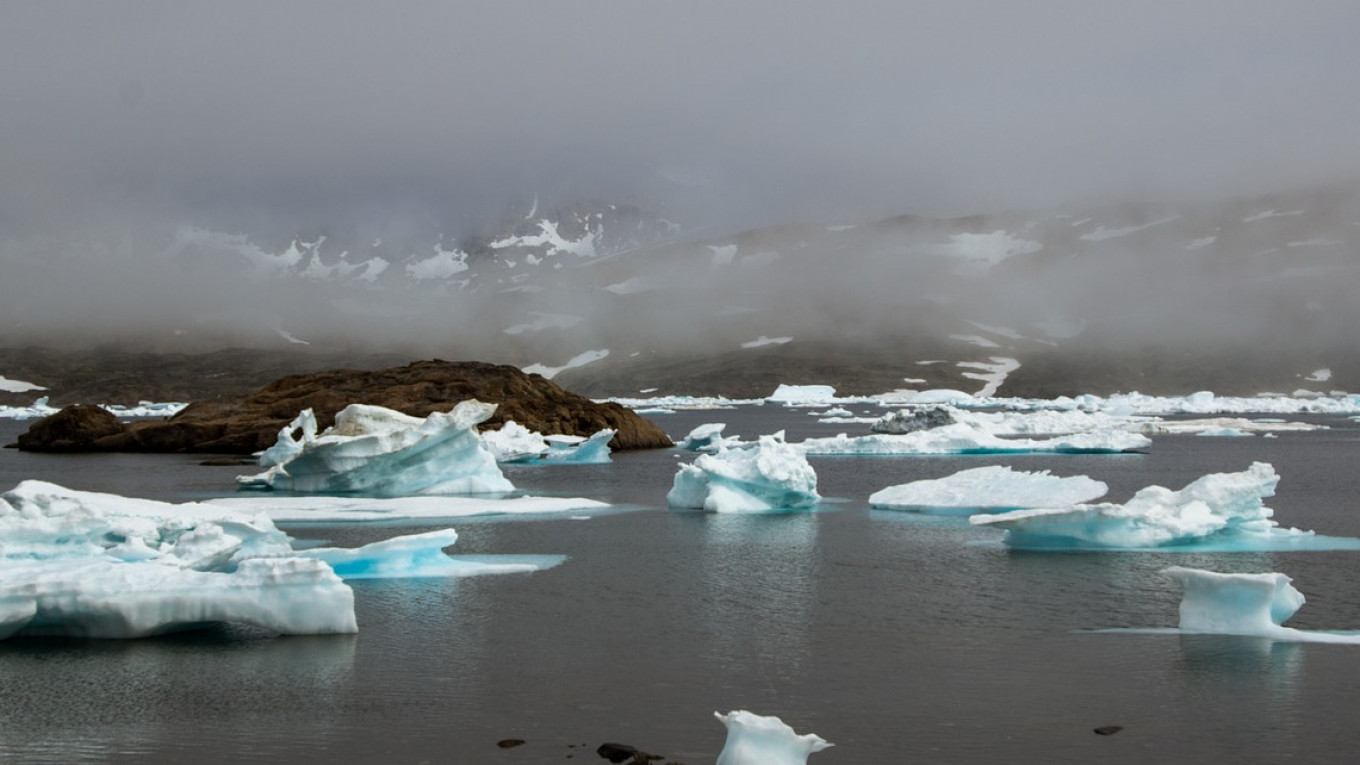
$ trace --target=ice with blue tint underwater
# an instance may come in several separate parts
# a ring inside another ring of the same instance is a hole
[[[784,442],[782,434],[762,436],[753,446],[720,450],[716,453],[699,455],[692,464],[680,464],[667,499],[670,508],[699,509],[717,513],[754,513],[809,508],[819,500],[816,474],[799,448]]]
[[[1177,566],[1162,569],[1162,573],[1182,586],[1182,597],[1178,609],[1179,619],[1177,628],[1122,628],[1097,631],[1142,634],[1177,634],[1220,635],[1263,638],[1281,642],[1306,642],[1360,645],[1360,630],[1303,630],[1282,625],[1306,603],[1304,595],[1292,585],[1292,579],[1283,573],[1223,573]]]
[[[605,464],[611,462],[611,450],[609,444],[617,432],[612,429],[601,429],[587,438],[572,436],[554,435],[546,436],[545,440],[550,448],[539,456],[542,461],[557,464]]]
[[[1271,464],[1256,461],[1245,472],[1206,474],[1177,492],[1157,485],[1141,489],[1125,504],[1106,503],[1017,510],[994,515],[972,515],[970,523],[1005,530],[1002,543],[1011,549],[1061,551],[1161,550],[1179,552],[1228,552],[1360,549],[1360,539],[1322,536],[1309,531],[1280,527],[1262,500],[1273,495],[1279,478]]]
[[[564,558],[552,555],[457,558],[442,552],[458,538],[451,528],[397,537],[350,549],[326,548],[294,549],[294,540],[277,528],[267,512],[248,503],[171,503],[74,490],[31,479],[0,496],[0,627],[0,638],[22,635],[60,635],[109,638],[135,638],[235,621],[290,635],[356,632],[352,591],[343,578],[441,577],[531,571],[558,565]]]
[[[513,421],[508,421],[499,429],[480,433],[482,441],[492,453],[497,463],[531,464],[546,462],[557,464],[604,464],[611,461],[611,451],[609,444],[617,432],[612,429],[601,429],[587,438],[567,435],[545,435],[529,429]]]
[[[306,411],[280,432],[277,443],[261,455],[262,473],[238,478],[240,488],[269,489],[330,494],[350,492],[394,496],[428,493],[466,494],[507,492],[515,489],[501,471],[492,452],[483,443],[476,427],[494,413],[495,405],[473,400],[461,401],[450,413],[435,412],[422,419],[379,406],[352,404],[336,414],[334,426],[317,435],[315,417]]]
[[[717,765],[804,765],[812,754],[834,745],[815,734],[797,734],[792,727],[776,716],[763,716],[744,710],[735,710],[725,714],[714,712],[715,717],[727,727],[727,738],[716,761]]]
[[[868,501],[873,508],[916,511],[940,515],[970,515],[978,513],[1001,512],[1023,508],[1065,506],[1091,501],[1105,495],[1108,490],[1107,484],[1082,475],[1065,477],[1053,475],[1048,471],[1018,471],[1008,466],[987,466],[964,470],[942,478],[922,480],[888,487],[871,494]]]

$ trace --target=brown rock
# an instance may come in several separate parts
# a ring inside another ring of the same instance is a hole
[[[248,454],[273,446],[279,431],[305,408],[313,408],[320,427],[329,427],[337,411],[352,403],[380,405],[415,416],[451,410],[458,402],[472,398],[499,405],[494,416],[480,427],[494,430],[509,419],[541,433],[586,436],[606,427],[618,431],[610,446],[617,450],[670,447],[670,438],[656,425],[617,403],[599,404],[565,390],[541,376],[526,374],[514,366],[434,360],[374,371],[335,370],[284,377],[248,395],[196,401],[169,420],[121,425],[109,415],[117,430],[92,420],[89,428],[69,414],[58,427],[38,431],[43,422],[64,416],[72,407],[37,424],[18,440],[20,450],[222,453]]]
[[[126,432],[127,427],[108,411],[100,407],[91,405],[73,405],[35,422],[26,433],[17,436],[17,446],[22,450],[60,452],[99,451],[93,446],[99,439],[118,436]]]

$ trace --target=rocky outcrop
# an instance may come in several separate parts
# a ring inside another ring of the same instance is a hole
[[[312,408],[322,428],[332,424],[335,413],[352,403],[381,405],[415,416],[450,410],[459,402],[471,398],[497,404],[496,414],[481,427],[493,430],[509,419],[545,434],[588,436],[606,427],[617,431],[610,448],[621,450],[672,446],[669,437],[655,424],[618,404],[600,404],[566,390],[541,376],[527,374],[514,367],[487,363],[432,360],[376,371],[335,370],[284,377],[248,395],[197,401],[166,421],[122,424],[84,411],[95,407],[70,407],[33,425],[19,440],[18,448],[31,451],[94,451],[250,454],[273,445],[278,433],[303,409]]]

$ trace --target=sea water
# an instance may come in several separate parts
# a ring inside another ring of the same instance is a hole
[[[1243,470],[1255,459],[1272,463],[1283,479],[1268,503],[1282,525],[1360,538],[1360,426],[1342,417],[1312,417],[1332,429],[1266,439],[1157,436],[1147,454],[812,459],[824,501],[812,512],[742,516],[670,511],[664,502],[678,463],[694,456],[666,450],[616,453],[610,465],[506,466],[509,479],[527,492],[589,497],[616,503],[619,509],[588,518],[468,519],[458,522],[458,554],[566,554],[566,563],[539,573],[456,579],[355,581],[357,636],[282,637],[231,627],[137,641],[27,639],[0,643],[0,762],[548,763],[600,761],[593,749],[605,741],[623,742],[683,763],[712,763],[726,739],[712,712],[749,708],[836,743],[812,763],[943,763],[1350,762],[1360,739],[1346,714],[1360,701],[1360,650],[1353,646],[1299,645],[1236,637],[1096,634],[1094,628],[1175,626],[1180,589],[1156,572],[1172,564],[1224,572],[1286,572],[1309,599],[1290,625],[1308,629],[1360,629],[1360,552],[1232,553],[1011,553],[996,543],[1001,534],[959,520],[868,508],[868,495],[887,486],[989,464],[1091,477],[1109,484],[1108,501],[1121,502],[1150,483],[1177,489],[1207,473]],[[0,489],[34,477],[77,488],[174,501],[232,495],[238,467],[202,467],[198,457],[163,455],[44,455],[0,452]],[[728,422],[726,433],[749,438],[785,428],[790,441],[868,427],[818,424],[805,410],[768,406],[651,416],[677,439],[702,422]],[[390,535],[390,528],[309,526],[291,531],[295,536],[352,546]],[[27,424],[0,422],[0,438],[9,443]],[[1102,726],[1123,726],[1115,736],[1092,733]],[[527,743],[503,750],[496,742],[513,738]]]

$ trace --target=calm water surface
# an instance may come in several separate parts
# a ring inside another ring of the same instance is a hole
[[[0,760],[7,762],[225,762],[490,763],[604,762],[593,753],[600,742],[618,740],[687,764],[713,762],[725,734],[711,712],[742,708],[780,716],[801,732],[816,732],[837,745],[811,758],[813,763],[1207,763],[1352,762],[1360,739],[1349,715],[1360,707],[1360,647],[1276,644],[1245,638],[1088,634],[1092,628],[1174,626],[1179,592],[1156,571],[1173,563],[1230,572],[1283,571],[1309,599],[1291,626],[1360,630],[1360,553],[1184,554],[1021,554],[996,546],[1000,534],[959,521],[869,509],[866,497],[886,486],[991,463],[1089,476],[1108,482],[1115,502],[1154,482],[1177,489],[1205,473],[1243,470],[1255,459],[1273,463],[1283,479],[1271,505],[1283,525],[1360,537],[1360,428],[1334,416],[1331,430],[1264,438],[1157,437],[1149,454],[1109,456],[813,459],[826,501],[816,512],[743,517],[667,511],[665,501],[678,457],[670,451],[618,454],[609,466],[511,467],[508,477],[526,491],[611,500],[625,509],[590,519],[478,519],[459,522],[458,553],[567,554],[559,568],[519,576],[354,582],[359,635],[280,638],[235,627],[140,641],[23,640],[0,643]],[[231,494],[237,468],[203,467],[193,457],[121,455],[45,456],[6,450],[0,454],[0,488],[37,477],[76,488],[179,501]],[[820,425],[804,411],[767,407],[653,416],[675,438],[701,422],[722,421],[747,438],[787,428],[790,439],[866,430],[864,425]],[[292,533],[348,546],[392,535],[390,527],[308,527]],[[8,444],[26,425],[0,421],[0,437]],[[1105,724],[1125,726],[1113,737],[1091,733]],[[523,738],[522,747],[501,750],[496,741]]]

